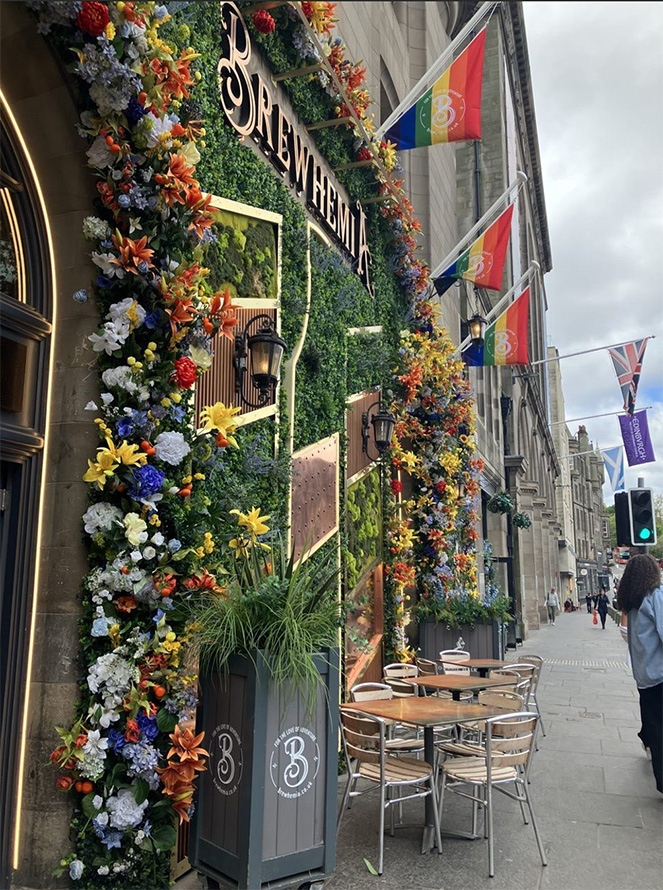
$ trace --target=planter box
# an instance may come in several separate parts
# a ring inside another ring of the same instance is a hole
[[[238,657],[231,660],[228,674],[201,677],[202,706],[199,710],[197,731],[205,730],[204,746],[210,753],[208,768],[198,781],[198,801],[192,824],[190,859],[192,865],[210,879],[210,885],[257,890],[269,883],[270,887],[297,887],[309,881],[320,881],[332,874],[335,865],[338,738],[339,651],[332,650],[316,659],[327,690],[327,698],[320,688],[314,713],[308,717],[303,701],[285,688],[275,689],[269,681],[262,652],[257,652],[255,661]]]
[[[419,645],[422,657],[433,660],[437,658],[442,650],[459,648],[470,652],[472,658],[487,658],[504,659],[506,644],[506,626],[495,622],[488,624],[477,624],[474,628],[464,625],[453,629],[442,623],[436,623],[431,617],[419,624]]]

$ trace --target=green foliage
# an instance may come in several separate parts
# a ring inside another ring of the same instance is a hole
[[[503,514],[511,512],[515,509],[515,505],[509,494],[504,491],[500,491],[490,498],[487,504],[487,507],[490,512]]]
[[[510,606],[508,598],[503,594],[498,594],[489,606],[479,598],[471,596],[448,596],[442,602],[438,599],[432,600],[421,599],[418,604],[417,615],[418,619],[434,618],[437,623],[441,623],[453,628],[468,625],[472,628],[479,624],[495,621],[502,623],[512,621],[513,617],[509,611]]]
[[[274,225],[269,222],[249,219],[226,211],[219,211],[216,215],[218,221],[212,229],[218,240],[208,246],[205,262],[210,271],[210,284],[216,291],[228,287],[232,295],[241,298],[276,298],[276,242]]]
[[[380,559],[382,554],[382,532],[381,521],[382,511],[379,469],[374,469],[346,490],[347,528],[346,588],[352,590],[364,573]]]
[[[287,555],[282,539],[277,537],[271,550],[265,551],[258,545],[251,548],[246,558],[239,556],[232,565],[223,594],[204,594],[189,602],[189,615],[196,628],[196,640],[203,668],[208,671],[226,671],[231,656],[237,654],[254,659],[258,650],[264,651],[270,677],[276,686],[287,687],[301,694],[309,710],[314,706],[318,685],[322,681],[313,658],[314,654],[337,645],[340,622],[340,606],[337,596],[338,569],[331,554],[323,561],[296,561]]]
[[[516,512],[513,517],[513,524],[517,527],[525,530],[530,528],[532,523],[531,517],[527,513],[521,512]]]

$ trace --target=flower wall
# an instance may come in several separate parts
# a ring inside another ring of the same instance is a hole
[[[242,231],[235,220],[210,212],[208,193],[282,213],[282,335],[291,346],[298,339],[306,307],[305,214],[281,179],[249,147],[240,144],[220,111],[216,68],[220,52],[219,4],[173,4],[173,16],[155,3],[33,3],[39,28],[67,64],[81,88],[81,136],[89,141],[88,162],[97,182],[98,210],[83,225],[98,272],[93,290],[103,321],[90,343],[98,358],[101,405],[89,406],[101,440],[85,475],[92,496],[82,524],[90,546],[90,571],[83,582],[81,632],[82,695],[75,726],[59,730],[62,743],[54,753],[59,789],[75,794],[74,851],[59,866],[86,887],[166,887],[177,822],[190,817],[195,777],[205,762],[204,742],[187,727],[196,702],[196,670],[186,653],[191,634],[177,604],[194,590],[217,590],[224,560],[233,558],[224,541],[237,540],[232,508],[246,518],[258,504],[277,531],[286,527],[287,456],[274,460],[274,422],[262,420],[236,432],[232,409],[218,403],[203,413],[203,432],[195,433],[192,387],[209,366],[212,335],[233,336],[233,296],[272,294],[274,279],[273,247],[259,227]],[[313,302],[297,375],[295,449],[345,429],[346,397],[379,383],[391,390],[398,421],[392,456],[394,471],[412,479],[412,494],[401,504],[398,478],[382,492],[383,509],[389,517],[385,627],[389,657],[409,658],[407,591],[417,589],[423,609],[477,595],[474,552],[478,463],[474,461],[473,402],[463,368],[426,292],[427,268],[416,256],[418,224],[403,193],[400,205],[366,205],[375,297],[370,296],[336,250],[312,245]],[[285,5],[249,18],[255,39],[273,71],[280,72],[314,62],[317,52],[295,12]],[[303,9],[368,131],[372,130],[371,102],[363,84],[364,72],[334,32],[334,4],[304,2]],[[283,83],[303,124],[344,116],[344,106],[324,71]],[[367,148],[351,126],[314,131],[317,147],[333,167],[366,159]],[[352,201],[376,195],[375,170],[367,165],[337,172]],[[397,173],[398,158],[387,143],[377,146],[386,168]],[[382,325],[380,336],[347,337],[348,327]],[[464,481],[465,495],[457,498],[457,481]]]

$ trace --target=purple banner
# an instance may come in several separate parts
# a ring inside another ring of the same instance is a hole
[[[624,447],[629,467],[656,461],[648,428],[646,410],[642,410],[632,415],[620,415],[619,419]]]

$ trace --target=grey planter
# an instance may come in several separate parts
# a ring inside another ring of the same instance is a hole
[[[208,876],[210,886],[218,885],[243,890],[258,890],[268,883],[270,887],[295,887],[330,876],[335,868],[338,740],[339,651],[335,649],[320,655],[316,660],[327,690],[327,697],[320,688],[314,714],[308,717],[303,701],[285,689],[275,689],[269,681],[262,652],[257,652],[255,662],[239,657],[232,659],[228,674],[201,678],[202,700],[196,731],[205,730],[204,746],[210,753],[208,767],[198,782],[198,803],[192,822],[190,861],[198,871]]]
[[[468,625],[452,628],[442,623],[436,623],[433,618],[428,618],[419,624],[419,641],[422,657],[433,660],[437,658],[441,650],[460,648],[470,652],[472,658],[492,658],[504,660],[506,641],[505,625],[494,622],[487,624],[478,624],[472,629]]]

